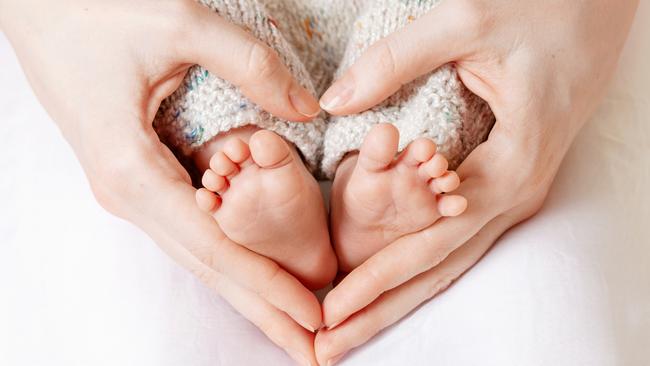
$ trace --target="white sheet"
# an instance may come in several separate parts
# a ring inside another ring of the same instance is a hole
[[[342,365],[650,365],[650,158],[650,4],[643,1],[614,84],[604,105],[579,137],[564,164],[542,213],[506,234],[497,245],[463,280],[343,360]],[[5,39],[0,37],[0,210],[0,365],[290,365],[290,360],[219,298],[170,261],[140,230],[103,212],[94,201],[77,161],[30,91]]]

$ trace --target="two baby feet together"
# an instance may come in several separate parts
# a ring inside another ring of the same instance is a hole
[[[457,188],[461,182],[455,172],[448,171],[447,159],[436,153],[436,146],[431,140],[423,138],[414,141],[398,155],[398,130],[390,124],[379,124],[371,130],[358,153],[349,154],[339,165],[332,187],[328,230],[328,216],[318,184],[303,163],[296,149],[275,133],[263,130],[245,129],[233,132],[226,138],[209,143],[196,157],[197,166],[205,171],[202,180],[203,187],[197,191],[196,200],[201,209],[211,214],[224,232],[231,240],[275,261],[311,289],[324,288],[334,277],[338,269],[348,273],[382,248],[403,236],[425,229],[444,216],[457,216],[465,210],[467,202],[462,196],[444,194]]]

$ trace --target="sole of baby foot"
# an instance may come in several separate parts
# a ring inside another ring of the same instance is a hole
[[[441,155],[436,153],[436,146],[430,139],[422,138],[412,141],[401,154],[397,155],[399,134],[396,128],[389,124],[380,124],[373,127],[365,139],[359,152],[347,156],[338,167],[332,187],[330,221],[332,239],[341,270],[348,272],[357,267],[376,252],[402,236],[419,231],[430,226],[443,216],[457,216],[466,209],[467,202],[463,196],[444,194],[458,188],[460,181],[456,173],[448,170],[447,160]]]
[[[248,142],[238,137],[233,137],[222,143],[216,143],[218,148],[209,161],[209,166],[202,178],[203,187],[197,191],[197,203],[202,210],[211,214],[229,238],[251,250],[274,260],[311,289],[322,288],[332,280],[336,273],[337,263],[329,238],[326,211],[318,183],[308,171],[294,148],[278,135],[270,131],[260,130],[251,134]]]

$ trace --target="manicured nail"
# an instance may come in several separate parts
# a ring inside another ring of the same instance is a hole
[[[301,321],[297,321],[297,322],[299,325],[313,333],[315,332],[315,331],[314,327],[313,327],[306,322]]]
[[[325,327],[328,329],[326,330],[331,330],[333,329],[342,323],[342,321],[337,321],[339,322],[335,322],[329,326]]]
[[[304,366],[312,366],[311,362],[301,353],[295,350],[291,349],[286,349],[287,352],[299,365]]]
[[[333,357],[327,361],[326,366],[332,366],[339,362],[345,355],[347,353],[345,352]]]
[[[321,108],[327,111],[331,111],[335,109],[339,108],[345,105],[351,98],[353,94],[354,89],[352,84],[347,81],[339,80],[332,85],[325,93],[321,98],[320,103]]]
[[[304,89],[299,87],[294,91],[289,92],[289,99],[296,111],[303,115],[307,117],[313,118],[319,114],[321,110],[319,105],[315,98],[312,96]]]

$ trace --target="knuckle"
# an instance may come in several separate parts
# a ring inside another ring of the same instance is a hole
[[[365,308],[358,313],[357,317],[362,320],[358,332],[359,332],[358,336],[364,339],[370,338],[375,334],[389,324],[389,320],[384,313],[376,308],[373,309]]]
[[[123,216],[121,209],[125,203],[130,203],[137,194],[137,187],[139,186],[138,175],[138,169],[134,168],[135,164],[134,159],[128,156],[109,156],[104,159],[100,159],[101,162],[94,164],[95,168],[89,179],[92,192],[100,205],[108,211],[117,216]]]
[[[118,206],[112,190],[104,183],[102,179],[98,179],[91,177],[89,180],[91,190],[98,204],[103,208],[110,213],[119,217]]]
[[[501,154],[495,157],[493,166],[494,170],[506,166],[511,167],[516,165],[517,170],[500,177],[495,177],[493,183],[503,198],[503,202],[508,202],[512,207],[533,200],[539,200],[539,197],[544,197],[549,189],[562,159],[561,149],[556,148],[549,139],[550,134],[543,131],[535,132],[504,129],[502,125],[501,131],[495,134],[495,149],[504,146],[509,145]],[[509,183],[503,185],[504,180]]]
[[[121,216],[121,212],[120,208],[127,191],[128,191],[127,186],[124,179],[120,179],[119,175],[113,174],[111,169],[103,168],[99,170],[98,174],[90,179],[90,186],[94,196],[98,203],[107,211],[117,216]]]
[[[486,2],[474,0],[461,0],[453,3],[454,5],[455,15],[454,19],[464,19],[459,24],[460,27],[462,23],[463,32],[472,37],[477,37],[484,36],[486,32],[492,28],[492,19],[489,15],[494,13],[487,8],[488,4]]]
[[[517,191],[518,201],[523,203],[535,199],[541,192],[545,190],[545,178],[543,174],[537,173],[532,173],[528,178],[526,183],[520,185],[519,189]]]
[[[423,240],[430,248],[430,250],[426,260],[427,269],[438,265],[447,257],[449,253],[455,249],[448,244],[444,243],[441,243],[439,236],[435,235],[433,231],[429,230],[422,231],[423,236]]]
[[[198,243],[195,247],[189,248],[190,253],[197,259],[206,267],[205,270],[210,270],[214,273],[222,273],[222,270],[218,256],[213,246],[208,242]]]
[[[533,216],[540,211],[547,196],[549,188],[543,188],[538,190],[527,192],[524,196],[524,201],[515,211],[515,216],[519,217],[523,220]]]
[[[424,243],[432,249],[436,249],[439,245],[440,241],[440,238],[435,234],[433,230],[424,230],[423,232],[422,230],[422,235],[423,243]]]
[[[373,45],[373,57],[381,74],[385,74],[399,77],[398,61],[396,57],[395,46],[390,38],[384,38]]]
[[[245,77],[245,82],[250,83],[255,83],[259,80],[268,80],[278,73],[281,69],[282,65],[276,53],[271,48],[256,41],[251,41],[248,51],[247,64],[247,69]]]
[[[554,172],[544,167],[541,167],[535,162],[526,163],[517,165],[523,167],[519,178],[513,178],[513,181],[515,189],[511,188],[509,193],[512,197],[512,202],[516,204],[520,204],[528,202],[532,200],[538,200],[540,196],[546,197],[545,196],[555,176]],[[537,167],[534,169],[531,167]]]
[[[366,265],[362,267],[362,276],[367,279],[367,283],[374,284],[373,287],[378,288],[387,281],[386,279],[382,272],[381,272],[376,269],[381,267],[373,265],[375,263],[369,260]]]
[[[258,326],[260,330],[270,338],[278,347],[283,348],[287,348],[290,342],[291,337],[287,333],[278,321],[273,321],[270,319],[264,319]]]
[[[426,299],[432,298],[440,293],[444,291],[452,284],[455,279],[453,275],[448,274],[444,274],[430,282],[426,288]]]
[[[274,282],[278,279],[282,271],[279,265],[274,262],[273,261],[268,270],[268,273],[263,277],[266,278],[266,285],[262,286],[257,289],[257,294],[263,298],[267,299],[270,295],[273,287]]]
[[[208,268],[202,267],[195,267],[190,269],[191,273],[205,285],[210,288],[216,289],[218,285],[218,277],[215,272]]]
[[[188,18],[195,16],[197,8],[197,4],[189,0],[176,0],[172,1],[166,1],[164,6],[158,7],[155,11],[159,12],[153,16],[149,17],[159,22],[159,25],[164,34],[168,35],[173,40],[183,41],[188,39],[189,34],[191,27],[187,27]]]
[[[434,248],[429,257],[429,266],[430,268],[434,267],[438,265],[444,261],[448,255],[450,251],[447,247],[443,247],[441,248]]]

